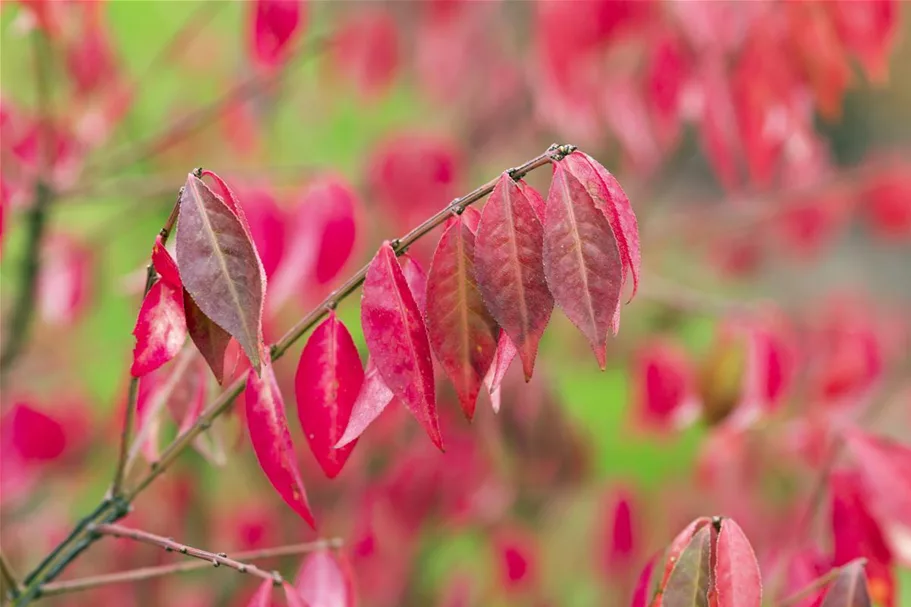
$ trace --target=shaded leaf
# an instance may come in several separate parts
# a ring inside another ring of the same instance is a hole
[[[583,152],[575,151],[561,161],[569,172],[581,183],[591,197],[595,205],[607,218],[613,232],[623,266],[624,282],[629,273],[633,281],[632,299],[638,289],[641,260],[641,253],[637,219],[628,198],[618,181],[605,167]]]
[[[497,324],[487,310],[476,282],[474,268],[475,236],[460,215],[443,233],[434,255],[427,286],[426,322],[430,341],[438,360],[455,387],[464,413],[469,420],[473,417],[477,397],[484,376],[493,361],[497,346]]]
[[[503,379],[509,367],[517,354],[517,350],[515,346],[504,331],[500,329],[496,352],[492,363],[489,368],[485,377],[484,381],[489,393],[492,407],[495,413],[499,412],[500,404],[500,387]]]
[[[689,543],[680,555],[663,590],[662,607],[708,607],[708,593],[710,585],[711,566],[710,568],[711,526],[704,526],[694,534]]]
[[[311,450],[327,476],[332,479],[340,472],[354,446],[354,440],[341,448],[334,448],[348,425],[354,403],[359,393],[364,376],[358,351],[348,331],[332,311],[328,318],[316,328],[309,338],[301,354],[295,378],[295,392],[300,423]]]
[[[183,302],[185,313],[187,330],[193,342],[212,371],[219,384],[223,384],[225,377],[225,361],[226,351],[231,340],[231,336],[223,329],[211,320],[198,307],[190,294],[184,288],[183,293]]]
[[[553,297],[576,327],[586,336],[602,370],[606,363],[606,340],[619,305],[623,274],[622,263],[613,232],[603,213],[596,208],[593,198],[578,180],[568,172],[562,162],[555,162],[553,172],[553,178],[547,200],[544,239],[544,272]]]
[[[308,607],[353,607],[355,603],[353,583],[349,572],[336,555],[328,550],[320,550],[311,553],[305,558],[295,580],[294,586]]]
[[[136,344],[133,351],[133,361],[130,372],[133,377],[140,377],[156,369],[172,359],[181,349],[186,339],[187,329],[181,290],[167,283],[163,280],[158,280],[150,289],[143,301],[133,333],[136,338]]]
[[[475,256],[475,269],[479,290],[490,313],[516,346],[527,380],[531,378],[539,341],[548,322],[553,308],[553,299],[547,285],[543,262],[544,229],[536,214],[527,194],[528,187],[521,188],[505,171],[498,181],[483,210],[477,233]]]
[[[867,581],[862,562],[856,561],[843,567],[826,594],[820,607],[871,607],[871,600],[868,593]]]
[[[257,374],[252,368],[248,374],[245,395],[245,409],[247,424],[254,450],[261,467],[271,483],[285,502],[311,526],[315,528],[315,523],[308,503],[304,486],[299,473],[285,413],[284,404],[271,364],[267,361],[263,366],[261,374]]]
[[[758,562],[748,539],[739,526],[732,519],[726,518],[722,521],[716,544],[715,585],[718,607],[760,607],[762,592],[761,576]]]
[[[379,374],[385,383],[413,414],[438,448],[443,448],[436,410],[433,370],[430,347],[421,313],[409,288],[391,245],[385,241],[369,266],[363,288],[361,311],[362,324],[367,344]]]
[[[235,213],[199,179],[191,174],[181,195],[179,219],[176,236],[178,265],[185,288],[203,313],[238,341],[255,369],[259,371],[261,365],[263,304],[265,289],[264,272],[248,232]]]

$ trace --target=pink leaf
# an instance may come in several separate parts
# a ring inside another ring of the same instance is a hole
[[[641,255],[637,219],[627,196],[616,178],[604,167],[586,154],[577,151],[564,158],[562,162],[566,168],[585,188],[591,197],[595,205],[607,218],[616,240],[624,270],[624,281],[628,273],[632,276],[633,290],[630,298],[634,297],[638,288],[641,260]]]
[[[504,331],[500,329],[496,352],[492,363],[489,368],[484,380],[485,385],[486,385],[491,399],[491,403],[495,413],[499,412],[500,404],[500,397],[499,393],[501,384],[509,367],[517,355],[517,350],[515,346]]]
[[[301,597],[299,592],[291,585],[286,582],[282,585],[288,607],[313,607],[307,604]]]
[[[254,61],[265,67],[275,67],[284,62],[287,57],[291,44],[302,28],[302,22],[305,18],[304,11],[304,3],[300,0],[255,0],[252,4],[252,53]]]
[[[367,344],[380,375],[384,382],[415,416],[438,448],[443,448],[436,411],[433,370],[430,348],[421,313],[409,288],[391,245],[386,241],[381,247],[369,267],[363,289],[361,311],[362,323]]]
[[[527,193],[530,187],[521,187],[505,172],[498,181],[483,210],[477,233],[475,256],[475,269],[479,290],[491,314],[516,346],[523,365],[526,380],[531,378],[539,341],[548,322],[553,308],[553,300],[544,276],[543,252],[544,230],[536,215]]]
[[[637,581],[632,597],[631,607],[648,607],[651,596],[652,579],[655,569],[657,559],[653,556],[647,563],[643,569]]]
[[[604,214],[598,210],[592,197],[579,180],[569,173],[562,162],[555,162],[551,187],[548,195],[544,236],[544,272],[555,301],[588,340],[602,369],[606,366],[606,341],[619,305],[623,274],[623,266],[612,229]]]
[[[247,425],[254,450],[261,467],[271,483],[285,502],[311,526],[315,528],[315,522],[308,503],[304,486],[299,473],[285,413],[284,403],[270,362],[264,362],[259,376],[252,368],[248,374],[245,395]]]
[[[184,288],[183,293],[183,302],[185,313],[187,330],[192,340],[210,368],[219,384],[223,384],[225,376],[225,359],[226,351],[231,340],[230,335],[201,311],[189,293]]]
[[[317,284],[326,284],[336,277],[351,256],[356,240],[356,209],[358,205],[354,192],[347,184],[339,180],[332,180],[324,183],[321,203],[321,238],[316,260],[314,274]]]
[[[191,174],[181,195],[179,220],[176,234],[178,267],[186,289],[202,312],[210,319],[238,341],[255,369],[261,368],[263,303],[265,288],[264,272],[248,231],[236,214],[199,179]]]
[[[274,585],[271,580],[264,580],[260,585],[252,597],[246,607],[272,607],[272,590]]]
[[[143,301],[133,333],[136,338],[131,369],[132,377],[140,377],[156,369],[172,359],[180,351],[187,337],[186,321],[181,290],[167,283],[163,280],[159,280],[151,288]]]
[[[890,520],[911,528],[911,485],[908,481],[911,476],[911,448],[869,435],[860,430],[852,429],[847,432],[847,444],[851,453],[859,465],[860,473],[871,509],[882,519]]]
[[[718,607],[760,607],[762,592],[761,576],[758,563],[748,539],[739,526],[731,518],[726,518],[722,521],[715,551],[715,585]]]
[[[430,342],[441,365],[455,387],[464,413],[469,420],[473,417],[477,397],[484,376],[493,361],[497,346],[497,324],[486,309],[475,278],[475,237],[468,225],[459,216],[443,233],[434,255],[428,282],[426,320]]]
[[[368,357],[364,378],[360,391],[354,404],[348,424],[343,436],[336,445],[336,449],[343,447],[360,436],[366,429],[385,409],[394,400],[395,396],[380,376],[372,357]],[[399,259],[403,274],[420,312],[424,314],[425,309],[427,277],[417,260],[404,253]]]
[[[681,553],[674,566],[663,592],[662,607],[708,607],[708,593],[710,589],[710,578],[711,526],[704,526],[695,534]]]
[[[338,27],[332,48],[334,63],[337,70],[356,85],[361,95],[371,97],[382,93],[393,83],[399,63],[399,45],[397,25],[391,14],[382,10],[365,10],[352,13],[350,17]]]
[[[295,390],[300,424],[312,451],[327,477],[334,478],[341,470],[354,447],[354,441],[339,449],[335,447],[348,425],[353,406],[364,379],[364,374],[358,352],[348,331],[332,311],[328,318],[314,330],[302,352],[295,379]]]
[[[860,561],[855,561],[842,568],[838,576],[830,587],[820,607],[871,607],[871,600],[868,592],[867,581],[864,570],[864,564]]]
[[[353,607],[355,603],[353,585],[349,574],[337,556],[327,550],[321,550],[309,554],[303,562],[295,580],[294,586],[308,607]]]

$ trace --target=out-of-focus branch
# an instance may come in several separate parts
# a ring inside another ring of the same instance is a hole
[[[19,594],[19,585],[16,577],[5,555],[0,550],[0,577],[6,587],[6,596],[10,598],[16,598]]]
[[[89,527],[91,532],[118,538],[125,538],[159,547],[168,552],[176,552],[194,558],[207,561],[209,566],[217,567],[224,566],[235,570],[241,573],[248,573],[266,580],[270,580],[276,585],[282,584],[284,580],[277,571],[268,572],[256,566],[230,558],[224,553],[215,553],[182,544],[161,536],[144,531],[115,524],[97,524]]]
[[[42,597],[82,591],[119,583],[131,583],[181,573],[196,571],[212,567],[212,563],[200,561],[188,561],[169,565],[155,566],[52,583],[42,587]],[[239,561],[252,561],[285,556],[293,556],[325,549],[340,548],[344,542],[339,538],[328,539],[264,549],[239,552],[232,557]]]
[[[48,181],[53,167],[51,144],[52,119],[50,105],[50,81],[51,59],[48,45],[42,32],[37,28],[32,34],[32,40],[39,128],[38,139],[38,165],[35,177],[33,201],[26,215],[26,242],[19,271],[20,278],[16,297],[13,302],[4,333],[5,337],[0,355],[0,383],[25,347],[34,312],[41,264],[41,253],[49,212],[56,195]]]

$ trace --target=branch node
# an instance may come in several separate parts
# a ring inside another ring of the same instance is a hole
[[[201,167],[197,167],[192,170],[192,174],[196,177],[200,179],[202,178],[203,168]]]
[[[280,586],[284,583],[284,579],[278,571],[274,570],[271,573],[273,580],[273,586]]]
[[[212,559],[213,567],[217,567],[216,568],[220,566],[220,562],[215,558]]]

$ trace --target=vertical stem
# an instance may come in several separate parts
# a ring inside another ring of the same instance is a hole
[[[139,378],[131,377],[128,389],[126,407],[121,433],[119,453],[112,484],[108,497],[115,498],[119,497],[122,491],[124,477],[130,450],[130,443],[134,422],[135,412],[137,407]],[[181,195],[184,189],[182,187],[168,218],[159,233],[162,245],[166,243],[177,220]],[[153,286],[156,276],[156,272],[151,259],[147,265],[146,280],[143,295],[144,300]]]
[[[0,550],[0,577],[6,588],[6,595],[11,598],[15,598],[20,594],[19,586],[17,579],[5,555]]]

